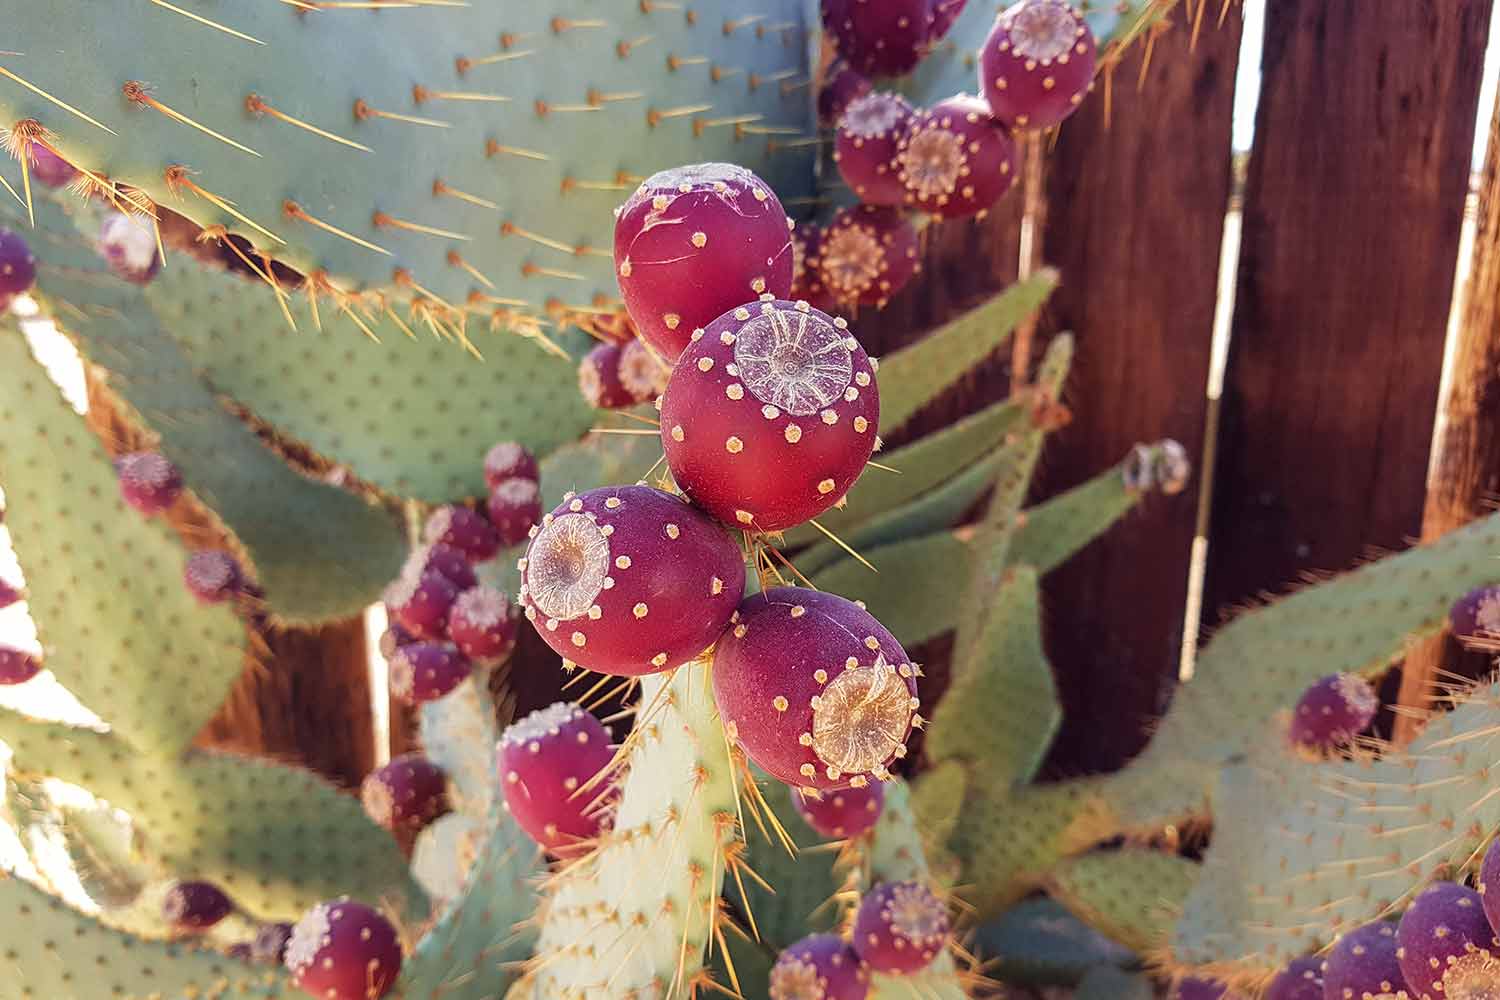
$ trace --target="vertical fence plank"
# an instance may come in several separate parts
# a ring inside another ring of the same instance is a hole
[[[1120,460],[1135,442],[1175,437],[1197,461],[1202,438],[1222,230],[1231,188],[1231,121],[1242,17],[1235,6],[1221,29],[1206,25],[1194,49],[1187,28],[1175,27],[1158,38],[1140,92],[1136,87],[1146,49],[1137,45],[1116,70],[1109,120],[1100,91],[1062,128],[1048,171],[1043,258],[1061,271],[1062,284],[1044,312],[1043,338],[1056,330],[1074,330],[1079,348],[1065,394],[1074,422],[1057,434],[1044,454],[1037,499],[1068,489]],[[1074,773],[1115,768],[1144,744],[1144,723],[1156,715],[1178,669],[1193,533],[1193,489],[1173,497],[1152,497],[1130,520],[1052,573],[1045,582],[1046,646],[1058,677],[1065,722],[1048,760],[1049,773]]]
[[[1490,0],[1417,0],[1374,4],[1364,0],[1276,0],[1268,5],[1262,94],[1247,182],[1237,301],[1223,401],[1204,606],[1206,623],[1264,592],[1282,590],[1309,570],[1341,570],[1373,547],[1399,548],[1419,531],[1428,458],[1491,6]]]

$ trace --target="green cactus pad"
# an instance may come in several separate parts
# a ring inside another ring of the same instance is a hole
[[[107,911],[129,906],[139,898],[148,882],[161,876],[142,859],[132,829],[108,806],[76,807],[58,806],[59,831],[72,868],[90,899]]]
[[[43,643],[45,664],[87,706],[108,714],[115,733],[142,752],[169,755],[180,751],[215,711],[242,668],[246,630],[228,607],[200,607],[182,584],[183,549],[175,533],[160,519],[147,519],[123,504],[111,463],[100,442],[33,359],[21,334],[0,324],[0,481],[8,485],[6,521],[27,580],[30,609]]]
[[[1073,986],[1089,976],[1100,965],[1119,967],[1133,961],[1131,952],[1081,921],[1058,902],[1048,897],[1036,897],[1017,904],[991,922],[981,925],[976,932],[973,948],[982,961],[993,963],[992,975],[1008,982],[1037,986]]]
[[[448,778],[450,803],[456,811],[483,818],[489,814],[494,796],[494,749],[498,738],[493,703],[485,686],[485,674],[479,673],[442,698],[423,704],[419,713],[423,750],[427,758],[445,772]]]
[[[1122,473],[1126,463],[1122,462],[1092,478],[1025,511],[1012,541],[1010,562],[1035,566],[1044,575],[1101,536],[1140,503],[1146,494],[1127,488]]]
[[[663,453],[658,435],[592,433],[579,440],[562,445],[543,458],[540,463],[544,510],[562,503],[563,494],[570,491],[580,492],[610,483],[633,483],[646,477]],[[633,431],[645,429],[644,425],[627,418],[611,419],[615,415],[602,413],[595,416],[595,425],[602,428],[616,428]],[[656,420],[654,409],[647,405],[626,412]],[[659,474],[665,465],[657,467]]]
[[[1098,851],[1065,860],[1050,873],[1047,886],[1052,895],[1091,927],[1138,953],[1149,954],[1164,944],[1175,919],[1201,871],[1201,864],[1181,857],[1147,849],[1125,848],[1112,851]]]
[[[962,572],[974,564],[970,546],[950,532],[945,531],[874,548],[860,552],[879,570],[875,573],[852,558],[844,558],[811,575],[816,588],[867,603],[868,609],[904,646],[914,646],[952,629],[957,619],[957,600],[968,575]]]

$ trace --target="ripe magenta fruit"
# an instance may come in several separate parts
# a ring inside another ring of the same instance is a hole
[[[818,257],[818,269],[827,290],[834,300],[847,306],[864,305],[882,306],[920,270],[917,233],[906,216],[895,208],[862,205],[842,209],[824,230]]]
[[[29,290],[34,283],[36,275],[36,260],[23,236],[10,229],[0,227],[0,299],[8,299]]]
[[[586,401],[592,406],[599,409],[618,409],[632,406],[637,400],[621,381],[620,372],[622,348],[614,343],[599,343],[579,362],[578,381],[580,392]]]
[[[1476,987],[1494,984],[1500,977],[1500,945],[1485,915],[1480,894],[1462,885],[1450,882],[1436,882],[1420,892],[1400,920],[1396,934],[1398,961],[1407,986],[1419,996],[1449,997],[1484,996]]]
[[[1316,751],[1328,751],[1349,745],[1370,724],[1378,708],[1378,699],[1371,685],[1358,675],[1341,673],[1322,678],[1307,689],[1299,700],[1294,710],[1290,728],[1290,737],[1294,744]]]
[[[664,388],[671,369],[654,356],[643,341],[638,338],[628,342],[621,348],[618,363],[618,381],[630,395],[633,402],[646,402],[656,397]]]
[[[1477,880],[1478,889],[1483,899],[1483,907],[1492,928],[1500,935],[1500,838],[1490,844],[1482,861]]]
[[[860,788],[849,788],[823,793],[818,798],[799,792],[793,792],[793,804],[799,814],[817,832],[826,837],[851,839],[860,836],[874,827],[880,816],[885,796],[883,784],[875,781]]]
[[[661,436],[668,466],[677,485],[700,507],[728,525],[745,530],[775,532],[805,522],[838,503],[860,475],[875,446],[880,400],[872,364],[843,321],[803,303],[778,300],[749,303],[717,319],[684,351],[661,402]]]
[[[899,176],[896,161],[898,147],[913,117],[913,107],[898,93],[881,91],[868,94],[850,102],[838,123],[833,156],[842,177],[863,203],[877,205],[901,205],[907,198],[906,189]]]
[[[1169,992],[1169,1000],[1242,1000],[1237,994],[1231,994],[1224,985],[1210,981],[1189,977],[1175,984]]]
[[[781,952],[771,970],[769,981],[770,1000],[865,1000],[869,990],[869,970],[851,947],[835,934],[814,934],[795,942]]]
[[[261,924],[251,945],[251,959],[257,963],[280,965],[283,961],[287,945],[292,935],[293,925],[284,922]]]
[[[1024,0],[1001,13],[981,50],[979,75],[982,92],[996,118],[1012,127],[1044,129],[1058,125],[1076,110],[1092,86],[1096,60],[1096,41],[1082,14],[1066,0]]]
[[[707,163],[665,170],[649,177],[620,209],[616,218],[614,257],[618,279],[627,309],[643,337],[667,363],[675,362],[693,333],[727,310],[767,292],[781,297],[789,293],[793,271],[787,214],[771,189],[752,172],[731,164]]]
[[[917,114],[901,141],[897,159],[899,176],[912,203],[922,211],[948,218],[969,217],[989,208],[1012,187],[1018,174],[1015,143],[1003,126],[992,119],[983,101],[961,93]]]
[[[397,622],[392,621],[379,638],[379,648],[383,657],[388,661],[392,658],[399,649],[418,641],[417,637],[414,636]]]
[[[136,510],[147,515],[157,514],[170,507],[182,490],[183,483],[179,469],[163,456],[154,452],[133,452],[121,456],[114,461],[123,500]]]
[[[1454,603],[1449,614],[1450,627],[1456,637],[1500,638],[1500,583],[1474,589]]]
[[[1324,981],[1322,971],[1323,959],[1315,955],[1296,958],[1274,978],[1267,989],[1264,1000],[1324,1000]]]
[[[23,683],[33,678],[42,670],[41,660],[33,654],[11,647],[0,645],[0,685],[14,685]]]
[[[832,38],[839,54],[857,71],[867,76],[884,77],[907,75],[915,68],[927,51],[934,19],[930,0],[822,0],[822,24]]]
[[[930,41],[934,43],[940,40],[946,35],[963,12],[968,0],[936,0],[933,6],[932,21],[930,32]]]
[[[294,927],[285,954],[285,964],[291,973],[296,987],[320,1000],[377,1000],[388,992],[398,976],[402,963],[402,952],[395,929],[388,920],[372,907],[343,898],[335,902],[319,904],[303,916]]]
[[[23,595],[19,588],[0,578],[0,609],[5,608],[17,603],[23,599]]]
[[[1340,938],[1327,954],[1324,964],[1324,1000],[1395,1000],[1406,995],[1408,990],[1397,956],[1396,924],[1385,921],[1376,921],[1349,932]]]
[[[101,224],[97,244],[98,251],[114,274],[124,280],[141,285],[149,283],[159,272],[163,263],[158,250],[153,220],[143,215],[132,216],[115,212],[108,215]]]
[[[373,822],[388,830],[419,830],[448,811],[446,774],[424,756],[413,752],[397,757],[366,775],[361,785],[360,796],[366,812]]]
[[[795,587],[781,587],[750,596],[741,605],[733,628],[719,639],[713,660],[713,685],[717,705],[727,730],[757,765],[781,781],[798,787],[831,790],[889,777],[888,766],[905,753],[917,706],[915,671],[899,642],[864,609],[836,595]]]
[[[429,544],[441,543],[459,550],[473,563],[484,562],[494,557],[500,549],[500,540],[497,532],[484,516],[467,507],[455,505],[448,505],[435,510],[424,526],[424,540]]]
[[[519,826],[546,849],[559,856],[579,850],[580,842],[595,838],[607,825],[607,808],[601,808],[608,792],[603,786],[574,794],[611,762],[613,755],[607,731],[599,720],[575,704],[560,702],[534,712],[505,729],[497,749],[497,766],[507,807]]]
[[[818,93],[817,106],[820,123],[835,126],[850,102],[870,92],[873,86],[869,79],[854,70],[841,58],[836,58],[829,66],[825,75],[825,83]]]
[[[535,480],[517,477],[500,482],[493,487],[487,502],[487,515],[500,537],[502,546],[508,548],[525,541],[531,528],[540,522],[542,515],[541,491]]]
[[[422,638],[442,638],[446,635],[447,617],[459,590],[445,575],[434,570],[410,567],[385,589],[383,597],[389,618],[398,622],[411,633]]]
[[[745,573],[741,554],[733,539],[720,525],[676,496],[640,485],[602,488],[565,496],[564,503],[545,516],[521,563],[524,581],[520,596],[540,636],[564,658],[598,672],[627,676],[647,674],[680,665],[709,647],[726,627],[743,593]]]
[[[211,883],[200,881],[186,881],[176,883],[167,891],[162,904],[162,911],[165,921],[176,931],[189,933],[198,933],[214,926],[235,910],[234,904],[224,892]]]
[[[488,585],[477,585],[459,594],[451,608],[448,621],[448,635],[461,653],[472,660],[479,661],[500,659],[509,654],[515,644],[519,615],[506,594]]]
[[[31,176],[48,187],[57,188],[67,185],[78,175],[78,171],[69,163],[50,149],[38,142],[34,142],[29,145],[27,153],[30,164]]]
[[[498,442],[486,454],[483,465],[485,481],[489,489],[494,489],[502,482],[516,477],[539,483],[539,465],[533,454],[523,446],[515,442]]]
[[[449,693],[471,675],[472,667],[451,642],[419,641],[400,647],[388,660],[390,675],[389,683],[392,694],[408,704],[420,704],[440,698]]]
[[[472,565],[464,552],[456,547],[438,541],[415,551],[402,572],[435,572],[447,579],[458,590],[463,591],[476,585],[477,578]]]
[[[837,304],[825,286],[819,264],[822,239],[822,229],[814,223],[800,222],[795,225],[792,236],[794,252],[794,277],[789,299],[793,301],[806,301],[815,308],[831,313],[836,310]]]
[[[188,559],[184,569],[184,584],[197,600],[206,605],[218,604],[232,599],[239,593],[243,582],[241,571],[237,562],[229,553],[219,550],[204,550],[193,553]]]
[[[856,914],[852,938],[853,949],[874,971],[895,974],[907,974],[926,968],[945,946],[950,928],[950,920],[946,904],[924,885],[914,880],[879,884],[866,893]]]

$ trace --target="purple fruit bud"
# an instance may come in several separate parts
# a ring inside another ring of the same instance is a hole
[[[252,959],[258,963],[277,965],[282,964],[287,946],[292,935],[293,924],[281,922],[261,925],[251,946]]]
[[[929,0],[822,0],[822,23],[833,39],[838,52],[856,70],[868,76],[883,77],[902,76],[911,72],[926,53],[930,40],[934,17]]]
[[[399,649],[419,640],[397,622],[390,622],[387,628],[382,634],[379,640],[379,648],[383,657],[388,661],[392,658]]]
[[[416,564],[420,564],[420,572],[437,572],[461,591],[477,585],[477,578],[467,555],[461,550],[455,547],[438,541],[417,551],[408,564],[409,568]]]
[[[371,820],[388,831],[404,830],[416,832],[449,811],[446,773],[421,754],[411,753],[397,757],[366,775],[360,790],[361,801]]]
[[[1229,992],[1227,987],[1221,984],[1190,977],[1176,983],[1168,993],[1169,1000],[1244,1000],[1239,994]]]
[[[451,642],[419,641],[399,648],[389,660],[391,693],[407,704],[420,704],[443,697],[471,676],[472,667]]]
[[[234,904],[224,892],[211,883],[199,881],[176,882],[168,891],[163,899],[162,910],[165,921],[179,932],[198,933],[214,926],[235,910]]]
[[[487,585],[478,585],[463,592],[456,599],[450,611],[448,626],[449,637],[462,654],[475,661],[499,660],[508,655],[514,646],[517,634],[519,613],[506,594]]]
[[[163,263],[159,253],[153,220],[143,215],[131,216],[116,212],[106,217],[101,225],[97,246],[98,251],[115,275],[129,282],[143,285],[149,283],[159,272]]]
[[[436,639],[446,636],[447,617],[459,589],[445,576],[433,570],[423,570],[418,572],[407,571],[387,588],[383,596],[389,618],[394,619],[413,634],[423,638]]]
[[[394,984],[402,965],[402,952],[395,928],[378,911],[361,903],[341,899],[336,902],[319,904],[303,916],[294,927],[285,955],[285,965],[293,975],[293,985],[319,1000],[377,1000],[386,995]]]
[[[946,946],[950,929],[950,919],[946,904],[924,885],[914,880],[879,884],[864,895],[856,915],[852,936],[853,949],[874,971],[893,974],[908,974],[926,968]]]
[[[868,968],[850,946],[835,934],[819,934],[806,937],[787,947],[778,957],[770,972],[769,987],[770,1000],[864,1000],[868,996],[870,976]]]
[[[429,518],[424,528],[424,540],[429,544],[441,543],[459,550],[473,563],[484,562],[494,557],[501,547],[497,532],[483,516],[468,507],[449,505],[437,509]]]
[[[38,142],[32,142],[27,151],[30,162],[31,176],[48,187],[57,188],[67,185],[78,175],[78,171],[69,163],[50,149]]]
[[[193,553],[188,559],[184,569],[184,582],[187,588],[200,603],[207,605],[218,604],[232,599],[241,591],[242,575],[237,561],[228,553],[220,550],[206,550]]]
[[[806,301],[814,308],[831,314],[837,312],[837,303],[825,285],[820,267],[820,260],[823,232],[822,228],[811,222],[796,223],[792,236],[794,255],[794,277],[789,299],[793,301]]]
[[[227,950],[227,955],[232,959],[243,962],[249,963],[254,960],[252,944],[245,942],[238,942],[230,945]]]
[[[1476,588],[1454,603],[1449,614],[1450,627],[1455,636],[1500,639],[1500,583]]]
[[[855,99],[850,103],[838,123],[833,156],[842,177],[863,203],[875,205],[902,205],[907,199],[907,191],[900,178],[896,162],[899,144],[913,118],[913,108],[903,96],[893,92],[875,92]]]
[[[563,856],[581,851],[585,842],[597,836],[608,824],[609,789],[605,783],[580,793],[580,789],[611,763],[613,756],[607,731],[599,720],[575,704],[559,702],[517,721],[505,730],[497,748],[497,767],[508,810],[525,832],[554,855]]]
[[[163,456],[154,452],[135,452],[120,456],[114,462],[122,496],[126,503],[143,514],[153,515],[168,509],[180,494],[183,484],[179,470]]]
[[[578,371],[578,383],[580,392],[588,404],[598,409],[622,409],[633,405],[638,401],[620,380],[621,346],[611,343],[599,343],[580,361]]]
[[[542,523],[520,564],[524,581],[519,595],[538,634],[561,656],[593,671],[624,676],[649,674],[683,664],[709,647],[726,627],[743,592],[745,573],[739,548],[724,528],[677,496],[646,486],[604,487],[566,498]]]
[[[1019,173],[1015,143],[1003,126],[990,117],[989,108],[983,101],[968,95],[957,95],[919,113],[901,140],[897,159],[899,175],[912,204],[923,211],[946,218],[969,217],[989,208],[1013,186]]]
[[[829,790],[888,779],[890,765],[905,754],[917,707],[915,668],[896,639],[861,607],[834,594],[784,586],[750,596],[740,606],[734,627],[721,637],[715,648],[712,678],[716,702],[727,731],[755,763],[777,779],[795,786]]]
[[[1342,673],[1324,677],[1309,687],[1299,700],[1294,710],[1290,728],[1290,738],[1295,745],[1321,752],[1348,746],[1370,724],[1378,709],[1378,698],[1369,683],[1357,675]]]
[[[509,547],[519,544],[527,539],[531,528],[541,522],[542,508],[540,489],[535,481],[519,477],[502,481],[494,486],[487,503],[488,518],[500,536],[502,546]]]
[[[860,788],[850,788],[821,793],[819,798],[800,792],[793,792],[793,803],[797,811],[814,830],[825,837],[852,839],[860,836],[873,828],[881,815],[885,796],[883,784],[877,781]]]
[[[1484,997],[1500,978],[1500,943],[1486,917],[1480,894],[1454,882],[1437,882],[1418,893],[1396,928],[1397,956],[1406,984],[1420,997]]]
[[[0,298],[8,298],[28,291],[34,283],[36,275],[36,261],[25,239],[19,234],[7,228],[0,227]]]
[[[643,340],[635,339],[624,345],[619,354],[617,372],[618,382],[628,392],[635,403],[646,402],[657,397],[664,389],[671,369],[654,356]]]
[[[1015,128],[1045,129],[1055,127],[1072,114],[1092,87],[1096,58],[1096,41],[1082,14],[1066,0],[1024,0],[1001,13],[981,51],[979,78],[983,93],[997,119]]]
[[[1483,907],[1492,928],[1500,935],[1500,839],[1492,841],[1485,854],[1477,878],[1477,888],[1483,899]]]
[[[1296,958],[1273,979],[1266,992],[1264,1000],[1324,1000],[1325,991],[1322,971],[1323,959],[1318,955]]]
[[[1408,989],[1399,963],[1396,924],[1378,920],[1343,935],[1326,956],[1323,969],[1324,983],[1323,1000],[1394,1000],[1406,997]]]
[[[828,293],[837,301],[849,306],[862,304],[881,307],[920,270],[917,233],[904,214],[894,208],[861,205],[841,210],[824,230],[818,257],[818,269]]]
[[[14,685],[23,683],[35,677],[42,669],[41,661],[33,654],[11,647],[0,645],[0,685]]]
[[[493,446],[486,455],[484,461],[484,473],[486,484],[492,490],[501,482],[513,478],[529,479],[534,482],[539,482],[539,467],[536,459],[532,453],[520,444],[513,442],[500,442]]]
[[[824,85],[818,94],[817,105],[820,122],[825,125],[835,125],[853,100],[870,92],[873,86],[868,78],[855,71],[843,59],[835,59],[828,68]]]
[[[0,577],[0,610],[22,601],[24,596],[20,589]]]

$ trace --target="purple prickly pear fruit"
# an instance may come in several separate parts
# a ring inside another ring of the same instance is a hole
[[[472,667],[451,642],[419,641],[399,648],[388,660],[390,672],[390,691],[399,699],[408,704],[420,704],[443,697],[471,676]]]
[[[862,205],[842,209],[824,230],[818,257],[818,269],[828,293],[836,301],[849,306],[860,305],[882,306],[920,270],[917,233],[906,216],[896,208]]]
[[[492,490],[502,482],[514,478],[526,479],[538,483],[540,475],[538,462],[531,452],[517,442],[501,442],[494,445],[485,456],[483,467],[486,484]]]
[[[822,0],[822,23],[833,39],[837,51],[854,69],[868,76],[883,77],[902,76],[911,72],[927,52],[934,18],[930,0]]]
[[[617,213],[614,243],[615,267],[625,304],[641,335],[666,362],[675,363],[692,333],[733,307],[767,292],[782,297],[790,291],[792,276],[791,225],[777,196],[759,177],[742,167],[721,163],[705,163],[662,171],[647,179]]]
[[[1323,1000],[1407,1000],[1408,990],[1397,955],[1398,948],[1396,923],[1377,921],[1356,929],[1342,936],[1327,954],[1323,967],[1324,987]]]
[[[580,393],[589,404],[598,409],[621,409],[633,405],[637,402],[631,392],[622,383],[620,378],[621,346],[613,343],[599,343],[580,361],[578,371],[578,382]]]
[[[459,550],[472,563],[484,562],[494,557],[500,549],[500,540],[497,532],[484,516],[470,508],[456,505],[448,505],[435,510],[424,526],[424,540],[429,544],[445,544]]]
[[[947,905],[925,885],[914,881],[881,883],[866,893],[857,912],[851,939],[854,950],[874,971],[892,974],[909,974],[926,968],[945,947],[951,927]]]
[[[983,94],[997,119],[1014,128],[1045,129],[1058,125],[1076,110],[1092,86],[1097,53],[1096,41],[1081,12],[1066,0],[1024,0],[1001,13],[981,50],[979,78]]]
[[[434,542],[417,551],[408,565],[408,571],[414,569],[420,572],[435,572],[444,577],[461,591],[475,586],[478,581],[469,557],[459,548],[442,542]]]
[[[447,617],[459,589],[445,576],[435,570],[409,569],[385,589],[383,597],[389,618],[398,622],[411,633],[420,637],[433,639],[442,638],[446,633]]]
[[[101,225],[97,243],[98,251],[114,274],[124,280],[141,285],[148,284],[159,272],[163,263],[158,249],[153,220],[143,216],[131,216],[116,212],[106,217]]]
[[[419,640],[397,622],[391,621],[379,640],[379,648],[383,657],[388,661],[395,655],[398,650]]]
[[[193,553],[187,561],[184,570],[184,582],[187,588],[200,603],[207,605],[222,603],[232,599],[240,592],[243,581],[242,573],[237,562],[229,553],[219,550],[205,550]]]
[[[506,594],[487,585],[476,585],[458,595],[450,611],[448,622],[449,637],[461,653],[472,660],[481,661],[501,659],[510,653],[516,640],[518,621],[516,609]]]
[[[183,485],[181,474],[175,465],[157,452],[133,452],[121,456],[114,461],[122,497],[126,503],[141,513],[154,516],[169,508],[181,492]]]
[[[502,547],[510,547],[525,541],[531,528],[540,522],[542,514],[541,494],[537,481],[518,477],[500,482],[493,487],[487,502],[487,516],[500,536]]]
[[[234,904],[224,892],[211,883],[200,881],[186,881],[176,883],[167,891],[162,904],[162,912],[165,920],[175,931],[187,933],[199,933],[216,925],[235,910]]]
[[[1465,997],[1481,998],[1492,994],[1478,988],[1500,982],[1500,943],[1486,918],[1481,894],[1454,882],[1436,882],[1420,892],[1400,920],[1396,934],[1398,962],[1408,987],[1420,1000]]]
[[[78,171],[67,161],[47,147],[38,142],[32,142],[29,147],[27,153],[30,164],[31,176],[48,187],[57,188],[67,185],[78,175]]]
[[[395,929],[389,921],[372,907],[343,898],[335,902],[320,904],[305,914],[295,925],[285,952],[285,965],[292,974],[294,986],[319,1000],[378,1000],[386,995],[394,984],[402,965],[401,946]]]
[[[1174,985],[1168,993],[1169,1000],[1242,1000],[1238,994],[1230,993],[1225,985],[1200,979],[1190,977],[1182,980]]]
[[[661,402],[661,436],[668,466],[676,484],[698,506],[733,528],[773,533],[805,522],[838,504],[862,472],[875,447],[880,403],[873,365],[844,322],[802,302],[777,300],[749,303],[719,317],[684,351]]]
[[[1322,678],[1307,689],[1299,700],[1294,710],[1290,727],[1290,738],[1295,745],[1319,752],[1334,750],[1349,745],[1372,721],[1378,709],[1378,699],[1374,690],[1366,680],[1354,674],[1340,673]]]
[[[822,228],[813,223],[804,222],[796,224],[793,232],[794,262],[794,277],[789,299],[793,301],[806,301],[814,308],[831,313],[837,310],[837,303],[825,285],[821,272],[819,260],[823,235]]]
[[[1015,143],[1003,126],[990,117],[988,106],[981,100],[961,93],[918,113],[902,139],[897,157],[899,176],[913,205],[923,211],[946,218],[968,217],[989,208],[1013,186],[1018,174]]]
[[[0,579],[0,609],[8,607],[21,601],[23,597],[21,590],[3,579]]]
[[[820,123],[835,126],[851,101],[870,92],[873,85],[867,77],[855,71],[841,58],[837,58],[828,66],[824,84],[817,97],[817,106]]]
[[[933,5],[932,22],[930,33],[930,43],[935,43],[945,37],[953,25],[963,12],[968,0],[937,0]]]
[[[1489,846],[1484,856],[1477,878],[1477,888],[1483,899],[1483,908],[1492,928],[1500,935],[1500,839],[1495,839]]]
[[[793,792],[793,804],[799,814],[817,832],[825,837],[852,839],[860,836],[874,827],[881,814],[885,797],[883,785],[878,781],[859,788],[850,788],[821,793],[817,798],[798,792]]]
[[[1274,978],[1267,989],[1264,1000],[1324,1000],[1323,958],[1313,955],[1300,957],[1294,960]]]
[[[366,775],[361,785],[360,796],[365,810],[373,822],[387,830],[416,832],[449,811],[446,774],[421,754],[411,753],[397,757]]]
[[[902,205],[907,199],[906,189],[899,176],[896,161],[899,144],[913,117],[913,107],[898,93],[881,91],[868,94],[850,102],[838,123],[833,156],[842,177],[863,203],[875,205]]]
[[[242,962],[249,963],[254,960],[252,944],[245,942],[238,942],[230,945],[227,950],[227,955],[231,958]]]
[[[609,794],[604,786],[578,791],[608,765],[613,757],[608,732],[599,720],[575,704],[560,702],[534,712],[505,729],[497,748],[497,764],[501,787],[507,807],[520,828],[557,857],[579,852],[583,844],[596,836],[607,826],[607,809],[600,807]]]
[[[644,341],[637,338],[627,343],[620,351],[617,374],[619,383],[630,395],[634,403],[647,402],[659,395],[664,388],[671,369],[650,352]]]
[[[520,593],[527,616],[545,642],[566,659],[593,671],[624,676],[649,674],[680,665],[708,648],[727,626],[743,593],[745,573],[739,546],[718,523],[676,496],[640,485],[602,488],[565,496],[564,502],[542,520],[520,564],[524,580]]]
[[[770,1000],[864,1000],[868,996],[870,976],[868,968],[851,947],[835,934],[814,934],[795,942],[781,952],[770,972],[769,989]]]
[[[251,946],[252,959],[258,963],[280,965],[283,961],[287,945],[292,935],[293,925],[285,922],[280,922],[261,925]]]
[[[0,300],[6,300],[29,290],[34,283],[36,275],[36,261],[27,243],[21,235],[7,228],[0,227]]]
[[[21,684],[35,677],[42,669],[41,661],[33,654],[11,647],[0,645],[0,686]]]
[[[1449,614],[1450,627],[1454,635],[1460,637],[1500,638],[1500,584],[1483,586],[1471,591],[1454,603]]]
[[[886,780],[890,764],[904,756],[917,705],[916,669],[896,639],[860,606],[836,595],[795,587],[781,587],[750,596],[741,605],[733,628],[721,637],[715,648],[712,677],[717,707],[729,734],[756,764],[776,778],[794,786],[824,790],[865,786],[873,779]]]

